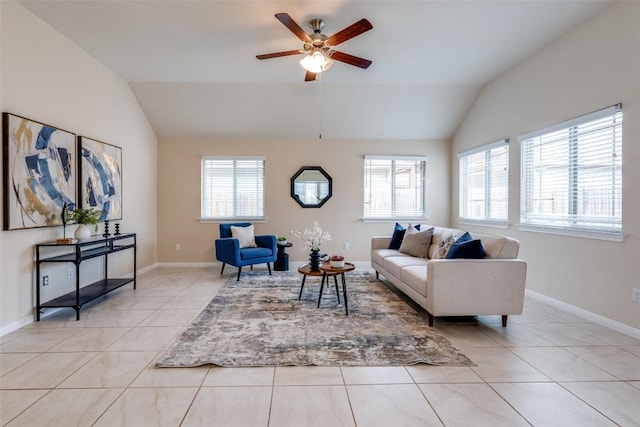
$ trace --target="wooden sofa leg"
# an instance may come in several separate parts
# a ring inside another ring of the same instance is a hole
[[[376,276],[376,280],[379,280],[379,273],[380,272],[376,271],[375,276]]]
[[[433,327],[434,323],[434,316],[427,312],[428,318],[428,325],[429,327]]]
[[[502,315],[502,327],[506,327],[507,325],[508,315]]]
[[[226,263],[223,263],[222,266],[221,272],[220,274],[222,275],[224,271],[224,269],[226,265]]]
[[[271,268],[269,263],[266,263],[268,268],[269,275],[272,275]]]
[[[239,282],[240,278],[242,267],[238,267],[237,278],[237,282],[238,280]]]

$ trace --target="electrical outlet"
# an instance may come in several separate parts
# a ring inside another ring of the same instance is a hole
[[[181,245],[180,243],[176,243],[175,246],[175,251],[180,251],[181,249]]]
[[[67,278],[73,278],[73,267],[68,267],[67,274]]]
[[[48,275],[44,275],[42,278],[42,286],[47,286],[49,283],[49,277]]]
[[[637,303],[640,303],[640,288],[633,288],[632,293],[632,300]]]
[[[346,250],[348,250],[350,246],[349,243],[350,242],[344,242],[343,247]]]

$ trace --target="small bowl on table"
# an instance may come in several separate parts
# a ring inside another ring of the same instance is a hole
[[[345,261],[343,260],[330,260],[330,266],[333,268],[344,268],[345,266]]]

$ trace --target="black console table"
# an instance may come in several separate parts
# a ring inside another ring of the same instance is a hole
[[[124,234],[110,237],[94,236],[89,239],[72,243],[65,243],[49,242],[37,244],[35,249],[36,255],[36,321],[40,320],[41,310],[47,308],[62,307],[73,308],[76,312],[76,320],[80,320],[80,310],[83,305],[95,299],[127,284],[133,282],[134,290],[136,286],[136,234]],[[41,289],[41,263],[73,263],[75,267],[75,290],[46,302],[42,303],[40,299]],[[121,278],[108,278],[108,255],[123,250],[133,249],[133,277]],[[80,266],[82,261],[103,256],[104,262],[104,278],[80,288]]]

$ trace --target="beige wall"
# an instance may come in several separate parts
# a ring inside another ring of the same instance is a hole
[[[521,241],[520,255],[528,262],[527,287],[550,297],[635,328],[640,328],[640,305],[631,301],[632,287],[639,287],[638,266],[640,219],[640,168],[636,167],[640,158],[640,28],[640,2],[616,2],[600,14],[509,71],[485,87],[455,135],[452,146],[452,223],[456,224],[458,208],[458,174],[457,153],[506,137],[510,139],[510,175],[509,212],[510,228],[505,232]],[[567,119],[618,103],[623,103],[624,122],[623,127],[623,220],[624,242],[620,243],[519,231],[520,163],[520,149],[517,136]],[[503,233],[502,230],[465,226],[479,231]]]
[[[126,82],[113,73],[16,2],[3,0],[0,4],[1,18],[1,35],[0,106],[2,111],[9,112],[122,147],[123,151],[123,219],[120,223],[122,232],[138,232],[138,269],[152,265],[156,262],[157,140],[148,122]],[[0,232],[0,334],[30,321],[33,315],[34,275],[34,244],[62,236],[62,227]],[[51,283],[45,290],[50,297],[72,290],[72,281],[65,279],[66,265],[50,269]],[[98,274],[101,266],[88,264],[90,270],[83,272],[88,276]],[[118,268],[114,258],[113,267]]]
[[[370,237],[374,235],[391,235],[393,223],[362,223],[364,154],[392,154],[427,155],[427,204],[430,221],[436,224],[447,224],[449,216],[449,141],[370,141],[356,140],[336,141],[328,139],[316,140],[218,139],[214,140],[159,140],[159,152],[158,241],[158,261],[163,262],[215,262],[214,239],[219,236],[218,223],[200,223],[200,163],[202,155],[266,155],[266,222],[255,224],[256,232],[288,236],[294,245],[289,251],[291,261],[304,261],[309,254],[302,250],[302,242],[289,234],[292,229],[299,230],[311,226],[315,220],[334,237],[322,249],[328,253],[340,253],[354,261],[368,261],[370,257]],[[333,178],[333,196],[320,209],[301,208],[290,196],[290,177],[302,166],[321,166]],[[343,250],[343,242],[349,242],[350,250]],[[175,251],[175,243],[181,243],[181,251]]]

